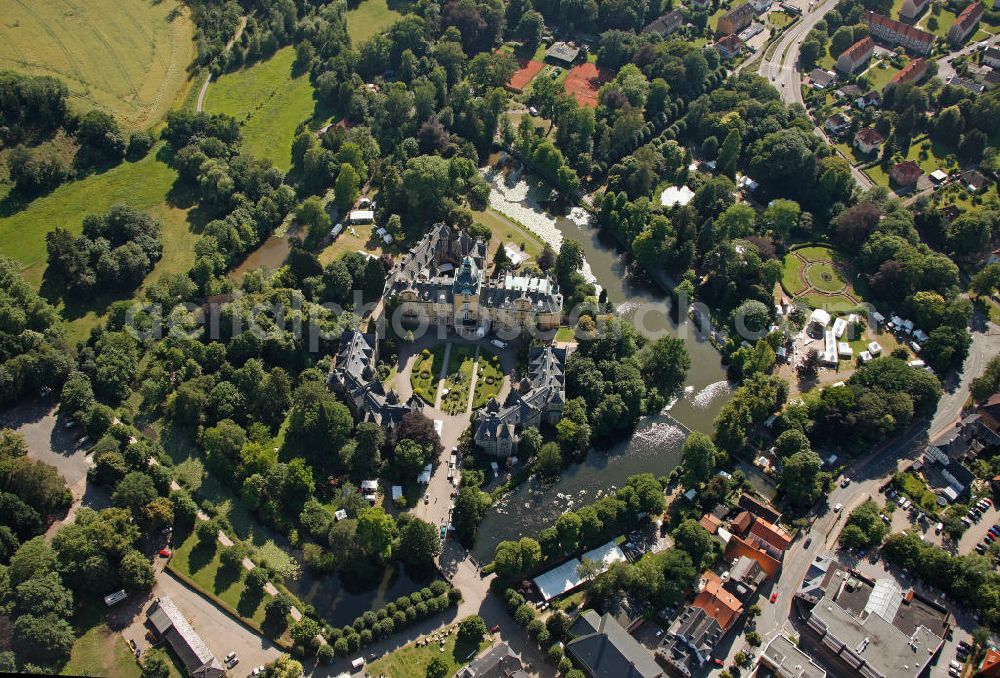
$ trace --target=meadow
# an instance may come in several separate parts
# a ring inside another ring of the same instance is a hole
[[[68,84],[74,109],[85,110],[96,107],[112,112],[126,128],[140,129],[155,125],[189,88],[187,69],[195,54],[194,27],[186,7],[176,0],[63,0],[59,2],[24,2],[20,0],[0,0],[0,68],[57,77]]]
[[[241,123],[244,139],[242,151],[257,157],[270,159],[280,170],[287,171],[291,166],[291,147],[298,125],[311,121],[314,111],[313,89],[307,73],[294,73],[295,49],[286,47],[267,60],[222,76],[209,86],[204,103],[205,112],[228,114]]]
[[[354,9],[350,9],[347,14],[348,33],[355,48],[375,35],[380,33],[401,18],[402,14],[396,6],[405,3],[391,2],[392,6],[385,0],[362,0]]]

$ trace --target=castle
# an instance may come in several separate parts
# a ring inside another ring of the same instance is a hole
[[[398,300],[404,321],[421,321],[431,325],[444,325],[464,334],[485,333],[485,327],[492,324],[495,330],[517,332],[526,327],[535,327],[540,330],[556,330],[560,324],[563,299],[556,284],[546,278],[506,275],[502,278],[484,279],[488,246],[482,238],[472,238],[467,232],[438,223],[390,271],[384,296]]]
[[[491,399],[484,408],[476,412],[473,418],[473,435],[475,443],[486,452],[503,459],[510,456],[518,439],[518,433],[526,427],[537,426],[544,421],[554,426],[561,419],[565,400],[565,373],[566,361],[572,349],[548,346],[543,348],[535,348],[531,351],[527,375],[510,392],[503,407],[496,398]]]

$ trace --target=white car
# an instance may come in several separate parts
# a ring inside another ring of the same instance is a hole
[[[499,339],[493,339],[490,343],[500,350],[507,348],[507,343]]]
[[[530,115],[535,116],[539,115],[538,109],[532,106],[528,110]]]
[[[236,657],[236,653],[237,652],[233,651],[231,652],[225,656],[224,660],[225,662],[229,662],[231,660]]]
[[[838,503],[834,506],[833,511],[837,513],[838,513],[842,510],[843,506],[842,503]]]

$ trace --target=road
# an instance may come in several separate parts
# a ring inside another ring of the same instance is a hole
[[[757,630],[763,638],[763,646],[778,633],[796,634],[790,615],[793,597],[802,582],[811,563],[820,555],[834,555],[837,549],[836,540],[846,515],[869,498],[878,498],[878,488],[887,482],[905,461],[915,458],[923,449],[927,441],[953,425],[967,400],[971,381],[982,373],[988,361],[1000,352],[1000,329],[990,323],[973,331],[973,343],[960,376],[952,379],[952,390],[946,390],[931,421],[914,425],[901,437],[853,461],[844,471],[844,476],[852,480],[847,487],[836,485],[807,533],[811,538],[807,547],[805,538],[796,539],[785,554],[779,579],[769,590],[765,584],[758,603],[763,611],[757,621]],[[728,634],[719,649],[727,652],[726,665],[732,665],[736,652],[748,649],[740,633]],[[974,624],[962,615],[957,616],[964,633],[957,633],[942,656],[949,660],[954,654],[953,643],[962,638],[967,638]],[[939,662],[931,674],[944,676],[947,671],[947,661]],[[767,601],[772,591],[779,594],[774,605]],[[839,512],[832,511],[839,503],[843,506]],[[717,675],[722,669],[711,672]]]
[[[207,93],[207,89],[212,80],[212,75],[209,71],[200,89],[196,104],[196,112],[202,112],[204,99]],[[229,50],[235,42],[241,35],[246,26],[248,17],[245,15],[241,17],[240,22],[232,38],[227,43],[225,47],[225,51]]]
[[[823,0],[807,11],[795,25],[780,36],[772,52],[770,46],[766,48],[758,69],[758,73],[772,82],[786,103],[804,105],[801,89],[801,75],[798,68],[800,46],[805,37],[826,14],[836,6],[836,0]],[[852,176],[862,189],[869,189],[875,183],[863,172],[854,166],[850,159],[845,158],[851,166]],[[823,140],[833,145],[821,128],[817,126],[813,131]],[[765,55],[770,52],[770,59]]]
[[[937,60],[938,70],[937,77],[945,82],[951,77],[955,75],[956,71],[952,65],[952,61],[959,57],[971,54],[978,49],[978,42],[971,41],[960,50],[952,52],[948,55]],[[1000,44],[1000,34],[996,34],[986,41],[991,45],[996,45]]]

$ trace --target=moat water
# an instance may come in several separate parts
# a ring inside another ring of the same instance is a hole
[[[584,271],[607,293],[607,299],[623,317],[633,322],[643,335],[653,338],[671,334],[682,338],[693,362],[683,392],[659,414],[642,419],[633,435],[608,450],[593,450],[583,463],[570,465],[555,483],[544,485],[534,478],[524,483],[490,509],[481,526],[474,553],[481,562],[489,562],[498,541],[534,534],[554,522],[561,513],[587,504],[624,483],[629,476],[645,471],[664,476],[679,464],[682,446],[689,429],[711,433],[713,420],[732,392],[717,350],[696,331],[690,319],[674,322],[668,311],[669,297],[661,287],[647,279],[614,241],[591,225],[587,211],[575,207],[564,215],[554,215],[541,206],[549,188],[515,172],[505,175],[488,168],[485,173],[493,188],[490,206],[525,226],[556,248],[567,237],[581,243],[587,263]]]

